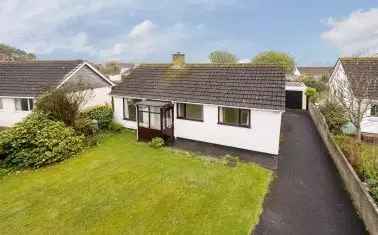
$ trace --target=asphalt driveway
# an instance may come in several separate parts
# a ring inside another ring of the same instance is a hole
[[[312,121],[308,114],[304,112],[288,111],[283,115],[283,141],[281,144],[281,150],[277,175],[276,179],[272,186],[271,191],[265,201],[264,208],[260,223],[256,228],[254,234],[259,235],[277,235],[294,234],[315,235],[337,234],[344,235],[351,234],[355,235],[366,234],[363,224],[354,210],[350,199],[347,193],[344,189],[342,182],[332,161],[328,154],[326,149],[318,134]]]

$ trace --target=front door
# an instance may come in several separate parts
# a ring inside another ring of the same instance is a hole
[[[167,136],[172,142],[174,139],[174,127],[173,106],[169,106],[171,107],[164,108],[162,111],[162,131],[163,135]]]

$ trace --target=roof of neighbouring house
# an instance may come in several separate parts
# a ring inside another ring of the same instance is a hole
[[[16,62],[12,62],[0,63],[0,96],[11,96],[30,97],[34,97],[51,87],[57,87],[64,79],[64,78],[76,68],[84,62],[81,60],[73,60],[69,61],[38,61]]]
[[[333,67],[329,67],[325,66],[324,67],[316,66],[299,66],[301,67],[297,67],[299,71],[302,75],[313,76],[324,76],[322,75],[330,76],[331,72],[332,74]]]
[[[96,74],[108,84],[111,86],[115,85],[111,81],[99,72],[89,63],[82,60],[51,60],[47,61],[34,61],[12,62],[0,62],[0,96],[19,97],[35,97],[50,88],[57,88],[65,82],[84,67],[88,68]]]
[[[368,81],[368,96],[374,99],[378,99],[378,57],[347,57],[345,58],[340,58],[340,62],[341,62],[347,77],[350,81],[352,79],[354,82],[351,84],[357,84],[363,81]]]
[[[220,105],[263,109],[280,110],[285,110],[285,73],[282,67],[271,65],[231,64],[227,65],[207,64],[186,64],[179,68],[175,67],[171,64],[144,64],[137,67],[117,86],[113,88],[112,94],[115,95],[150,99]]]

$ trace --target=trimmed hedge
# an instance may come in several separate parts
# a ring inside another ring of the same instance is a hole
[[[34,112],[23,121],[17,124],[13,127],[1,132],[0,133],[0,155],[5,156],[4,163],[9,167],[22,168],[29,167],[36,168],[66,159],[79,152],[84,146],[84,137],[76,135],[75,131],[71,128],[65,126],[63,122],[49,119],[47,115],[39,112]]]

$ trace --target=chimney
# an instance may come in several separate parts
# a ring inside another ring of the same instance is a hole
[[[185,65],[185,54],[178,52],[172,55],[172,63],[174,67],[179,68]]]

